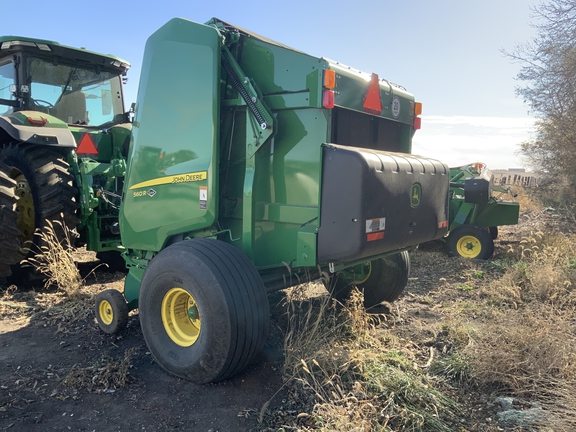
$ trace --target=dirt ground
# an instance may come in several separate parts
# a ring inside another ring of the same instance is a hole
[[[94,294],[108,288],[122,289],[123,273],[108,273],[97,270],[89,279],[79,298],[62,306],[63,296],[55,292],[47,292],[40,287],[30,290],[19,290],[11,295],[12,301],[3,300],[0,324],[0,430],[29,431],[64,430],[84,431],[173,430],[226,431],[257,430],[257,411],[283,386],[280,371],[282,364],[282,334],[277,327],[273,328],[264,350],[251,367],[231,380],[213,385],[199,386],[165,373],[151,358],[144,341],[136,312],[131,314],[127,328],[118,335],[107,335],[100,331],[91,310]],[[97,263],[83,262],[81,268],[84,274]],[[121,372],[122,362],[130,365],[125,374]],[[125,376],[127,382],[117,382]]]
[[[153,362],[142,337],[137,313],[132,313],[127,328],[118,335],[105,335],[97,326],[92,309],[94,294],[108,288],[122,289],[124,274],[96,270],[88,278],[79,298],[64,304],[63,294],[38,287],[31,290],[0,291],[0,430],[27,431],[70,430],[79,431],[153,431],[176,430],[203,431],[257,431],[266,429],[258,417],[263,408],[270,410],[285,410],[288,395],[282,381],[284,314],[281,305],[282,296],[275,294],[270,300],[272,315],[271,332],[264,350],[253,365],[233,379],[214,385],[199,386],[169,375]],[[394,304],[397,334],[422,343],[423,357],[427,351],[425,341],[431,337],[426,330],[426,323],[442,318],[435,310],[439,302],[430,300],[433,296],[449,295],[450,284],[457,283],[463,268],[475,265],[469,261],[447,257],[441,243],[412,252],[412,272],[405,294]],[[475,427],[467,430],[497,430],[489,401],[470,395],[459,398],[469,398],[468,417],[475,420]],[[496,248],[496,256],[511,243],[516,242],[515,227],[502,230]],[[98,264],[94,257],[86,253],[79,256],[81,272],[85,275]]]

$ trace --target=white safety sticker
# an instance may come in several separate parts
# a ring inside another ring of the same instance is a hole
[[[385,230],[385,224],[386,218],[378,218],[374,219],[370,219],[366,220],[366,233],[370,233],[374,232],[383,231]]]
[[[199,201],[200,209],[204,210],[207,209],[207,198],[208,200],[207,187],[205,186],[200,186],[199,189]]]

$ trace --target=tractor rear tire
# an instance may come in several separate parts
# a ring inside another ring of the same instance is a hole
[[[410,263],[408,251],[404,251],[399,253],[387,256],[370,262],[368,274],[367,278],[360,282],[347,278],[345,272],[341,272],[331,278],[328,282],[327,288],[331,292],[332,296],[341,302],[345,302],[349,297],[351,292],[355,286],[364,293],[364,307],[368,310],[384,302],[392,302],[399,298],[407,284],[410,271]]]
[[[127,326],[129,309],[124,297],[119,291],[112,289],[108,289],[101,292],[96,296],[95,305],[95,313],[98,325],[106,334],[113,334],[119,332]]]
[[[9,177],[8,173],[10,169],[0,161],[0,278],[4,278],[11,275],[11,265],[17,264],[20,260],[19,247],[19,241],[20,231],[17,227],[17,222],[19,216],[15,209],[16,198],[14,192],[16,182]]]
[[[45,232],[47,225],[46,221],[60,221],[67,226],[71,233],[75,233],[75,228],[79,221],[75,214],[78,207],[76,200],[77,191],[73,185],[73,176],[68,172],[69,165],[61,154],[45,146],[26,145],[18,146],[12,145],[3,149],[0,156],[7,167],[5,172],[13,181],[11,194],[16,197],[15,209],[20,215],[15,225],[12,219],[12,224],[8,229],[13,233],[17,228],[21,233],[16,236],[19,246],[18,250],[11,249],[8,260],[17,263],[39,251],[44,242],[35,232]],[[54,224],[54,229],[59,240],[64,240],[65,232],[59,224]]]
[[[160,366],[168,372],[177,376],[200,384],[224,380],[239,372],[251,363],[265,343],[269,325],[269,305],[263,282],[255,267],[240,250],[224,242],[210,239],[192,239],[179,242],[169,246],[152,259],[143,276],[139,298],[139,315],[144,338],[153,357]]]
[[[469,224],[465,224],[457,227],[450,232],[446,242],[451,254],[465,258],[474,259],[486,260],[490,258],[494,251],[494,242],[490,233],[485,228]]]

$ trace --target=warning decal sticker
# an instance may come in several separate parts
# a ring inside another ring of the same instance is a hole
[[[366,220],[366,233],[370,233],[374,232],[383,231],[385,230],[385,224],[386,218],[378,218],[374,219],[370,219]]]
[[[200,209],[204,210],[207,209],[207,198],[208,200],[207,187],[205,186],[200,186],[199,189],[199,203]]]

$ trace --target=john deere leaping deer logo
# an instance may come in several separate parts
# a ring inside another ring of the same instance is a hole
[[[419,183],[415,183],[412,185],[411,194],[411,199],[410,197],[411,202],[411,206],[414,208],[418,206],[420,204],[421,200],[421,186]]]

